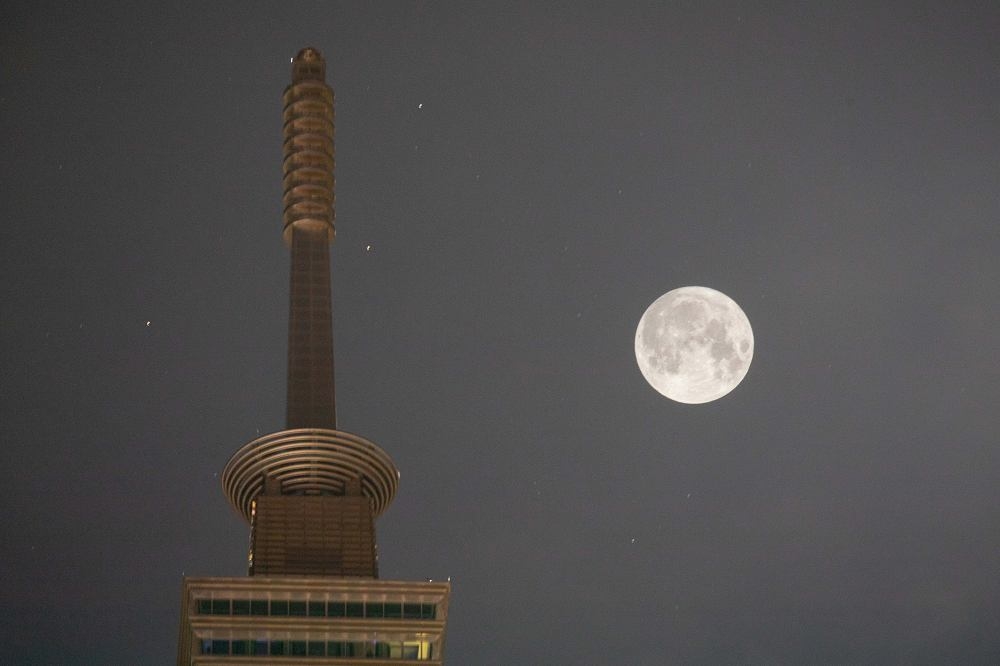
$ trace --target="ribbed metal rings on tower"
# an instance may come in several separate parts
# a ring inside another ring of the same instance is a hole
[[[250,523],[253,499],[262,491],[265,477],[275,478],[280,482],[283,495],[307,494],[343,495],[348,482],[360,476],[362,494],[371,499],[373,515],[377,517],[388,507],[395,495],[398,485],[399,473],[391,459],[378,445],[364,438],[344,431],[320,429],[294,429],[270,434],[248,443],[239,449],[228,462],[222,476],[223,489],[232,504]]]
[[[331,242],[335,236],[334,189],[334,93],[325,82],[325,61],[316,49],[307,48],[299,52],[293,61],[292,83],[284,91],[283,199],[284,203],[283,225],[285,240],[289,240],[292,225],[325,229]]]

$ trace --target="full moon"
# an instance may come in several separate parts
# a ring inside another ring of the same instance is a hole
[[[746,375],[752,359],[754,343],[752,328],[742,309],[724,293],[705,287],[689,286],[672,290],[655,300],[644,313],[638,325],[635,338],[635,353],[638,366],[648,383],[657,391],[671,400],[689,404],[706,403],[722,397],[734,389]]]

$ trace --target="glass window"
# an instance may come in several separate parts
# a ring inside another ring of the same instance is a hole
[[[306,610],[307,606],[305,601],[290,601],[289,604],[289,614],[293,616],[306,616]]]
[[[219,655],[225,655],[229,654],[229,640],[212,640],[211,645],[211,653]]]
[[[377,642],[375,645],[375,649],[374,656],[386,658],[390,657],[391,650],[390,648],[390,644],[383,642]]]
[[[250,600],[233,600],[232,605],[232,611],[233,615],[250,615],[251,604]]]
[[[393,603],[387,602],[384,606],[385,618],[402,618],[402,603]]]
[[[341,601],[331,601],[327,603],[327,615],[331,617],[345,617],[345,603]]]
[[[255,599],[250,601],[250,614],[256,616],[268,614],[268,601],[264,599],[259,600]]]
[[[230,600],[226,599],[217,599],[212,601],[212,614],[221,615],[229,615],[231,611]]]
[[[324,616],[326,611],[326,606],[324,602],[309,601],[308,606],[308,615],[312,617]]]
[[[247,655],[251,654],[251,647],[252,643],[249,640],[231,641],[231,655]]]
[[[201,644],[201,654],[211,654],[211,639],[202,639]]]
[[[284,641],[271,641],[269,645],[270,647],[270,655],[284,655],[286,654]]]
[[[207,599],[198,599],[197,602],[198,614],[210,614],[212,611],[212,604],[211,600]]]
[[[289,601],[280,601],[272,600],[270,604],[270,614],[273,616],[285,616],[289,615]]]
[[[290,641],[290,654],[294,656],[307,656],[307,641]]]
[[[346,602],[346,617],[364,617],[364,604],[360,602]]]
[[[342,642],[332,641],[327,643],[327,656],[335,657],[336,656],[345,656],[344,645]]]
[[[368,617],[379,618],[384,617],[384,604],[381,602],[369,602],[365,604],[365,616]]]
[[[435,619],[436,613],[436,606],[433,604],[422,604],[422,619]]]
[[[422,617],[421,604],[407,603],[403,605],[403,618],[419,619]]]
[[[253,654],[259,656],[268,655],[268,642],[265,640],[255,640],[253,643]]]
[[[405,644],[402,646],[401,657],[404,659],[411,660],[415,660],[419,659],[419,645]]]
[[[325,656],[325,643],[321,641],[308,641],[308,656]]]

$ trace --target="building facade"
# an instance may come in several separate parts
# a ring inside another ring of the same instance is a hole
[[[292,61],[292,82],[284,92],[284,199],[283,236],[291,251],[290,305],[286,429],[247,443],[232,456],[223,473],[223,488],[231,503],[250,525],[248,578],[184,578],[177,666],[208,664],[390,664],[413,661],[442,664],[450,583],[379,580],[374,520],[388,507],[396,492],[399,474],[390,457],[374,442],[336,428],[329,249],[335,235],[334,198],[334,95],[325,81],[325,61],[315,48],[300,51]]]

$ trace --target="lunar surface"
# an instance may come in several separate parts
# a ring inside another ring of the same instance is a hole
[[[754,339],[749,321],[740,307],[724,293],[705,287],[689,286],[672,290],[655,300],[644,313],[636,330],[635,349],[637,363],[644,377],[655,390],[674,401],[690,404],[698,404],[713,401],[729,393],[741,382],[747,373],[753,356]]]

